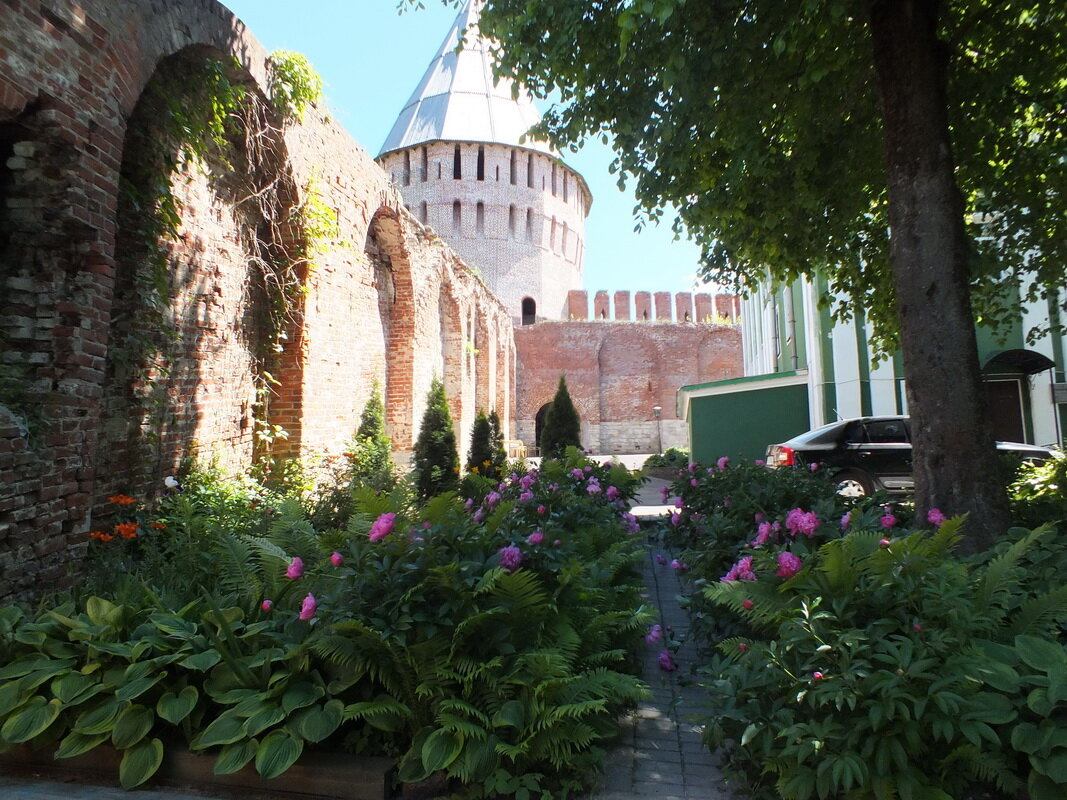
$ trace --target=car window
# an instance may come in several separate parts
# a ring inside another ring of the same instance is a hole
[[[871,443],[908,443],[908,437],[903,420],[876,420],[867,422],[865,426],[866,442]]]

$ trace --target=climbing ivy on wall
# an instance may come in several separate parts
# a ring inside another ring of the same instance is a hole
[[[269,73],[268,87],[272,104],[282,119],[302,121],[308,107],[317,103],[322,97],[323,80],[303,54],[287,50],[277,50],[272,53],[268,61]]]

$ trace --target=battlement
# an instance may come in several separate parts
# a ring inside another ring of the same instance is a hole
[[[567,300],[567,317],[571,320],[587,320],[655,322],[737,324],[740,318],[740,298],[734,295],[723,293],[718,294],[682,292],[677,293],[640,291],[634,293],[631,302],[631,291],[615,291],[609,303],[609,292],[601,290],[594,293],[592,311],[590,316],[589,293],[584,290],[570,290]]]

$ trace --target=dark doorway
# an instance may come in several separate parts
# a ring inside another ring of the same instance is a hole
[[[536,302],[531,298],[527,297],[522,300],[521,312],[522,316],[522,325],[528,325],[536,323]]]
[[[995,438],[999,441],[1027,442],[1023,412],[1023,401],[1022,382],[1018,379],[1006,379],[1004,380],[987,380],[983,383]]]
[[[540,443],[547,413],[552,403],[545,403],[538,411],[535,416],[535,434],[536,440],[534,444],[537,447],[539,452]]]

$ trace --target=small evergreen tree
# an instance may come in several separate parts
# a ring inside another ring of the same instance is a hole
[[[581,447],[580,440],[580,418],[567,389],[565,377],[561,375],[556,394],[545,416],[544,426],[539,444],[542,458],[555,458],[562,457],[569,446]]]
[[[498,477],[502,476],[507,462],[507,454],[504,448],[504,435],[500,418],[495,408],[489,415],[489,421],[492,435],[493,451],[494,449],[493,461]]]
[[[466,466],[467,472],[481,475],[485,477],[494,479],[500,477],[495,467],[495,437],[490,418],[480,409],[471,430],[471,437]]]
[[[427,406],[421,424],[413,455],[413,462],[417,493],[424,499],[458,488],[459,458],[456,439],[443,385],[436,377],[430,388]]]
[[[386,433],[384,420],[385,412],[378,383],[374,383],[371,394],[361,416],[361,421],[351,448],[352,469],[351,474],[353,485],[362,485],[381,490],[391,489],[396,482],[391,454],[391,441]]]

